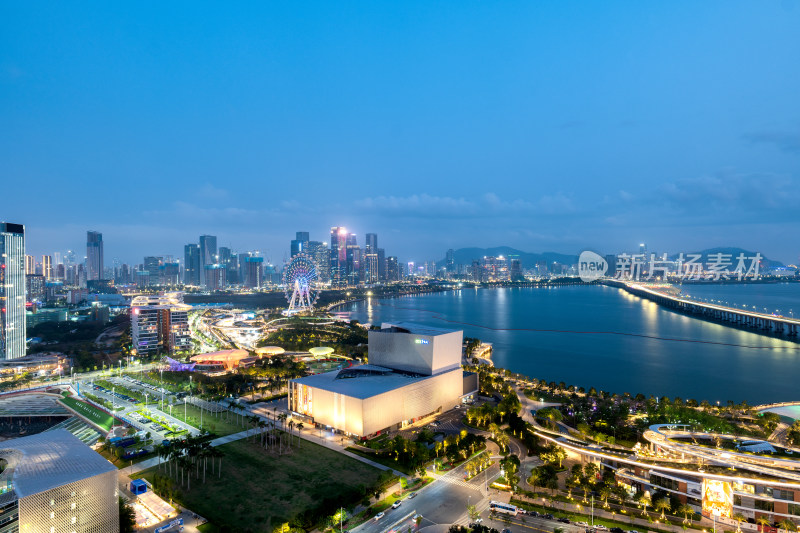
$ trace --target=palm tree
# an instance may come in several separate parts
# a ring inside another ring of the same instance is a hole
[[[784,529],[785,531],[796,532],[797,530],[797,525],[791,520],[787,518],[783,520],[778,524],[778,525],[780,529]]]
[[[500,431],[500,427],[495,423],[491,423],[489,426],[488,430],[491,434],[492,438],[495,438],[496,436]]]
[[[639,505],[643,507],[643,511],[642,515],[646,516],[647,514],[647,507],[651,505],[652,503],[650,496],[647,494],[643,494],[638,498],[637,502]]]
[[[731,515],[731,517],[735,522],[736,520],[737,528],[737,533],[741,533],[741,528],[740,526],[741,522],[746,521],[746,517],[742,514],[738,512],[735,513]]]
[[[603,500],[605,509],[606,508],[608,508],[608,500],[611,495],[611,491],[609,487],[607,486],[602,486],[598,492],[600,499]]]
[[[683,523],[691,523],[691,520],[687,517],[690,515],[694,516],[694,511],[692,507],[687,504],[681,504],[676,511],[678,513],[683,515],[684,517]]]
[[[761,515],[756,518],[756,523],[760,526],[759,530],[764,530],[768,527],[771,526],[771,520],[765,516]]]
[[[656,511],[661,511],[661,520],[665,520],[665,513],[671,509],[670,502],[668,498],[662,498],[655,501],[653,505]]]
[[[535,491],[537,483],[542,479],[542,473],[539,469],[535,467],[536,468],[532,468],[531,473],[527,481],[530,486],[532,487],[532,491],[535,496]]]
[[[508,435],[504,432],[500,432],[496,434],[495,439],[498,444],[501,448],[501,452],[507,450],[510,439]]]

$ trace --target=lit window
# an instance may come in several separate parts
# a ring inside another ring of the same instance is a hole
[[[50,514],[50,518],[53,519],[54,517],[54,512],[51,512]]]
[[[76,523],[76,518],[74,515],[71,519],[71,523],[74,524]]]
[[[75,510],[76,506],[77,505],[73,502],[71,505],[71,510]]]

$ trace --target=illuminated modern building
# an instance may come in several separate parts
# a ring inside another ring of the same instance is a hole
[[[369,330],[369,364],[362,365],[292,380],[289,389],[289,409],[294,413],[314,423],[351,435],[366,437],[388,430],[401,428],[423,417],[449,409],[463,398],[478,390],[477,374],[464,372],[461,368],[462,332],[404,323],[383,324],[381,330]]]
[[[103,253],[103,244],[102,233],[94,231],[87,231],[87,257],[86,255],[87,280],[95,280],[102,279],[104,270]]]
[[[51,281],[54,277],[53,267],[52,260],[52,256],[48,255],[42,255],[42,274],[46,281]]]
[[[0,477],[0,532],[102,533],[114,533],[119,531],[117,468],[65,429],[59,429],[34,435],[5,441],[0,448],[0,458],[7,463]]]
[[[398,262],[398,258],[395,256],[388,256],[386,263],[386,279],[390,282],[395,281],[399,281],[401,278],[400,270],[400,266]]]
[[[308,246],[309,248],[309,240],[310,242],[309,232],[304,232],[296,232],[296,238],[290,242],[290,257],[294,257],[300,253],[309,253]]]
[[[315,260],[317,267],[317,275],[319,283],[326,283],[330,282],[330,251],[326,243],[318,241],[309,241],[308,246],[308,254]]]
[[[200,261],[200,250],[197,244],[190,243],[184,246],[184,284],[194,286],[200,286],[200,270],[201,266]]]
[[[242,270],[243,272],[243,276],[244,286],[250,288],[260,288],[264,286],[264,257],[245,256]]]
[[[172,354],[189,350],[191,346],[191,339],[188,321],[188,312],[192,307],[183,303],[183,294],[178,292],[159,295],[137,296],[131,301],[131,331],[133,347],[138,353],[143,354],[155,353],[163,351]]]
[[[25,238],[24,226],[20,224],[6,223],[0,223],[0,359],[6,360],[24,357],[26,353],[26,313]]]
[[[201,235],[199,238],[200,268],[199,267],[200,276],[200,285],[206,285],[205,280],[205,265],[212,265],[217,263],[217,236]]]
[[[347,240],[348,234],[345,227],[332,227],[330,234],[331,238],[330,251],[330,276],[333,288],[340,288],[346,286],[347,282]]]
[[[148,256],[144,258],[143,266],[144,270],[148,272],[148,277],[147,286],[158,286],[160,283],[160,268],[163,262],[163,257]]]

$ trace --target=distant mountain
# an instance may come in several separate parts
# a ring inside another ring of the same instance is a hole
[[[735,266],[739,254],[744,254],[745,257],[753,257],[757,254],[755,252],[735,247],[715,247],[699,251],[695,251],[690,253],[698,253],[702,255],[703,262],[707,262],[709,255],[719,253],[731,255],[731,260]],[[781,267],[785,266],[783,263],[765,258],[762,253],[762,269]],[[669,258],[674,259],[678,257],[678,254],[674,254]]]
[[[485,256],[505,256],[514,255],[519,257],[522,268],[534,268],[536,264],[542,261],[550,263],[556,262],[569,265],[577,263],[578,255],[569,255],[552,252],[536,253],[529,253],[506,246],[486,248],[462,248],[454,251],[454,260],[455,264],[471,264],[473,260],[480,260]],[[441,266],[445,263],[444,259],[437,261],[437,266]]]

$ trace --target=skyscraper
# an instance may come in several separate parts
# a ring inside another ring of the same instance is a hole
[[[201,284],[205,284],[205,266],[209,265],[213,265],[217,263],[217,236],[201,235],[199,239],[200,259],[201,265],[200,263]]]
[[[357,241],[357,235],[353,233],[347,235],[346,244],[346,268],[347,284],[351,286],[358,285],[363,279],[363,270],[362,251],[359,247]]]
[[[19,358],[25,356],[26,348],[26,336],[25,295],[26,291],[25,268],[25,249],[24,226],[20,224],[0,223],[0,360],[6,360]]]
[[[291,241],[290,250],[291,258],[302,252],[307,253],[309,252],[308,248],[309,242],[309,232],[304,232],[296,232],[296,238]]]
[[[400,272],[398,260],[397,256],[389,256],[386,261],[387,265],[386,269],[387,271],[387,281],[391,282],[400,280]]]
[[[148,272],[149,278],[148,283],[147,281],[148,286],[157,286],[160,282],[160,274],[159,269],[163,262],[163,258],[161,257],[149,256],[144,258],[143,269]]]
[[[346,286],[347,280],[347,242],[348,234],[345,227],[331,227],[330,267],[331,279],[333,288]]]
[[[318,241],[309,241],[308,246],[308,254],[313,258],[317,265],[317,278],[319,282],[326,283],[330,281],[330,252],[326,243]]]
[[[87,276],[87,280],[97,280],[102,279],[104,270],[103,253],[103,246],[102,233],[94,231],[87,231],[87,253],[86,258]]]
[[[365,250],[365,254],[378,254],[378,238],[377,234],[373,233],[366,233]]]
[[[42,255],[42,274],[47,282],[53,279],[54,275],[52,261],[52,256],[46,255]]]
[[[184,284],[195,286],[200,286],[200,250],[197,244],[190,243],[185,245],[184,250],[184,269]]]

